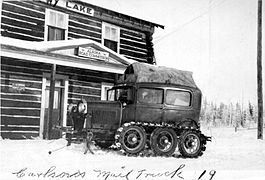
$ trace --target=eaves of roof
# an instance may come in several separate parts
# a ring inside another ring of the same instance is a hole
[[[19,59],[32,61],[58,65],[74,67],[78,68],[94,70],[99,71],[123,74],[125,69],[126,69],[127,65],[121,64],[112,63],[104,61],[100,61],[91,59],[86,59],[73,56],[71,56],[59,54],[32,49],[27,49],[25,48],[8,45],[1,44],[1,56]]]

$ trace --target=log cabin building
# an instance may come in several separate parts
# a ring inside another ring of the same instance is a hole
[[[59,138],[61,134],[48,132],[49,122],[53,125],[69,125],[67,118],[67,106],[71,103],[76,104],[82,97],[86,100],[105,100],[107,89],[114,85],[119,75],[121,75],[129,64],[135,61],[152,64],[156,64],[155,60],[152,39],[155,28],[164,28],[164,26],[87,3],[89,1],[45,0],[37,0],[9,1],[3,0],[1,14],[1,137],[10,139],[41,138]]]

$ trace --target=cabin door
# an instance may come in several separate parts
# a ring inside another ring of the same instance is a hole
[[[67,81],[63,79],[56,79],[55,84],[54,98],[52,120],[52,126],[62,126],[66,125],[66,109],[67,103],[66,105],[67,99],[67,87],[68,81]],[[45,78],[44,82],[45,86],[43,89],[42,96],[44,100],[42,102],[42,119],[43,119],[41,123],[43,127],[42,133],[42,137],[46,138],[47,126],[49,108],[50,82],[49,78]],[[62,137],[62,133],[56,129],[52,129],[51,132],[51,138],[53,139],[57,139],[61,137]]]

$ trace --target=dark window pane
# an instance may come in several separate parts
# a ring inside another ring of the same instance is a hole
[[[114,51],[117,52],[118,49],[117,48],[118,43],[117,42],[105,39],[104,40],[104,46],[105,46]]]
[[[65,30],[62,29],[49,26],[48,29],[48,41],[60,40],[64,40],[65,38]]]

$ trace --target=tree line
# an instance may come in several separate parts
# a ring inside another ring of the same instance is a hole
[[[247,105],[244,105],[238,102],[237,103],[233,103],[227,104],[221,103],[217,104],[211,101],[207,101],[207,99],[203,98],[200,117],[200,121],[202,126],[210,127],[227,127],[244,128],[257,127],[258,114],[257,109],[258,111],[257,105],[255,105],[250,102],[249,101]]]

